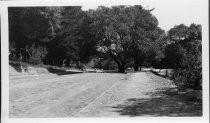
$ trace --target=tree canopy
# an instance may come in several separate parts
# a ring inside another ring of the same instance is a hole
[[[147,56],[148,52],[152,53],[152,48],[158,46],[156,41],[158,40],[160,36],[164,31],[159,28],[157,19],[151,14],[151,10],[145,10],[142,6],[138,5],[139,6],[114,6],[110,8],[102,6],[95,10],[90,10],[89,13],[92,18],[93,18],[94,22],[93,26],[95,31],[97,42],[98,40],[98,51],[104,53],[109,54],[112,59],[118,64],[118,72],[124,72],[126,68],[132,64],[136,64],[135,65],[137,69],[145,60]],[[132,60],[135,63],[131,63]]]
[[[173,79],[174,77],[175,82],[192,87],[199,87],[201,84],[202,63],[201,59],[202,43],[201,25],[192,24],[189,26],[182,24],[175,26],[166,32],[158,26],[158,19],[150,12],[156,10],[154,9],[147,10],[140,5],[136,5],[134,6],[116,6],[108,7],[100,6],[94,10],[83,11],[80,6],[58,7],[9,7],[9,40],[10,60],[21,61],[37,64],[44,64],[82,68],[85,65],[91,64],[88,62],[96,62],[96,64],[91,66],[101,68],[102,66],[106,69],[118,69],[118,72],[124,73],[128,67],[133,68],[136,72],[143,66],[147,67],[164,68],[174,69]]]

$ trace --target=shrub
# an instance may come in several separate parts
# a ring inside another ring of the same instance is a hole
[[[194,89],[202,89],[202,43],[201,30],[201,26],[199,25],[191,24],[191,26],[189,27],[179,28],[175,27],[173,28],[182,31],[178,34],[183,34],[182,29],[187,29],[186,35],[185,33],[184,36],[176,35],[179,33],[174,33],[171,40],[174,40],[168,46],[165,50],[166,56],[165,62],[169,64],[167,65],[175,69],[172,78],[178,87],[182,87]],[[183,27],[183,25],[180,26]]]
[[[42,64],[42,60],[37,58],[31,57],[28,62],[31,64],[35,65]]]
[[[30,56],[29,61],[28,62],[32,64],[41,64],[43,60],[47,53],[47,51],[46,47],[40,45],[36,45],[34,42],[31,46],[32,47],[26,47],[27,51],[27,52]]]
[[[179,69],[181,70],[174,70],[172,77],[172,80],[173,78],[175,84],[179,87],[184,88],[198,89],[202,89],[202,74],[201,69],[199,70],[200,69],[188,70],[183,70]]]
[[[84,70],[85,69],[85,65],[79,61],[76,63],[76,68],[81,69],[79,70]]]

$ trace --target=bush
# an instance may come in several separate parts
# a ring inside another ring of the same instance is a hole
[[[172,80],[173,78],[175,84],[179,87],[181,88],[185,88],[198,89],[198,90],[202,89],[202,73],[201,69],[196,69],[192,70],[174,70],[172,77]]]
[[[84,64],[79,62],[79,63],[76,64],[76,68],[81,69],[79,70],[84,70],[85,69],[85,65]]]
[[[43,63],[43,59],[44,59],[47,53],[47,50],[45,46],[38,45],[34,43],[29,47],[28,45],[26,48],[29,55],[30,53],[30,57],[28,62],[32,64],[42,64]]]
[[[111,59],[106,59],[102,61],[101,64],[101,68],[105,70],[116,70],[118,68],[116,63]]]
[[[182,62],[185,57],[186,51],[187,50],[183,48],[180,44],[176,43],[177,44],[173,43],[171,45],[170,43],[167,47],[166,45],[165,54],[164,63],[167,68],[173,68],[171,69],[178,68],[182,68],[183,66],[182,67]]]
[[[42,60],[40,59],[31,57],[28,62],[31,64],[35,65],[42,64]]]
[[[182,87],[194,89],[202,89],[202,44],[201,29],[201,25],[199,25],[191,24],[190,27],[182,26],[184,25],[177,26],[171,29],[173,31],[169,31],[170,35],[169,39],[173,41],[167,46],[165,50],[165,54],[166,58],[165,59],[165,63],[167,63],[167,66],[175,69],[172,78],[178,87]],[[175,30],[179,32],[173,32]],[[182,31],[185,30],[185,32]]]

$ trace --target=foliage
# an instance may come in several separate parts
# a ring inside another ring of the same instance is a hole
[[[168,45],[165,49],[165,66],[168,68],[182,68],[183,66],[183,64],[184,60],[183,62],[186,52],[185,54],[186,50],[179,44],[172,44]]]
[[[95,42],[93,34],[92,35],[90,24],[92,23],[84,11],[82,11],[80,6],[76,6],[72,7],[63,7],[60,14],[61,14],[61,20],[60,18],[61,23],[60,27],[56,36],[54,40],[50,43],[49,48],[50,52],[48,55],[48,59],[50,59],[50,61],[55,61],[56,65],[62,64],[63,60],[67,60],[67,64],[70,64],[70,62],[88,62],[91,55],[95,54],[95,48],[96,42]]]
[[[173,78],[175,82],[178,86],[191,88],[196,89],[201,89],[202,87],[202,60],[201,55],[202,57],[202,52],[201,39],[202,41],[201,34],[201,25],[198,25],[192,24],[188,27],[183,25],[176,26],[169,31],[169,35],[172,42],[166,47],[165,54],[166,54],[165,63],[167,63],[167,66],[175,69],[174,71]],[[179,33],[183,34],[181,35],[181,37]]]
[[[201,69],[199,69],[193,70],[195,69],[189,70],[185,70],[186,69],[182,70],[175,70],[173,73],[172,79],[173,78],[176,85],[178,85],[178,87],[183,88],[201,89],[202,89],[202,73]]]
[[[46,41],[47,42],[51,41],[49,37],[52,37],[53,32],[51,22],[51,20],[49,16],[47,16],[48,10],[46,7],[20,7],[22,8],[16,7],[10,7],[8,11],[9,11],[9,39],[11,55],[14,58],[18,59],[22,61],[28,61],[30,54],[27,49],[33,45],[33,46],[37,45],[46,45]],[[37,60],[40,61],[42,60],[42,57],[35,56]],[[37,48],[37,50],[33,49],[33,52],[39,52]]]
[[[80,6],[60,7],[9,7],[9,44],[10,60],[23,61],[35,64],[42,64],[40,63],[62,66],[72,66],[83,69],[90,60],[94,58],[98,59],[94,65],[94,67],[105,69],[114,69],[118,68],[118,72],[124,73],[127,67],[133,67],[137,71],[143,65],[150,67],[167,68],[174,69],[174,73],[173,78],[176,84],[182,86],[199,89],[201,88],[202,71],[201,50],[202,52],[201,25],[191,24],[189,27],[182,24],[175,26],[166,33],[158,25],[158,21],[156,17],[152,15],[151,10],[147,10],[139,5],[134,6],[118,6],[108,7],[100,6],[95,10],[83,11]]]
[[[124,72],[125,70],[127,60],[128,62],[129,56],[129,44],[131,41],[131,37],[129,33],[130,26],[132,25],[132,21],[129,21],[130,17],[128,12],[126,12],[126,7],[124,6],[115,7],[109,8],[100,6],[96,11],[95,11],[91,13],[93,17],[95,30],[97,35],[96,36],[98,40],[98,51],[102,52],[103,53],[109,54],[112,59],[118,64],[118,68],[119,72]]]
[[[85,12],[81,10],[81,7],[77,6],[72,7],[21,7],[23,8],[13,7],[9,8],[9,27],[10,33],[9,31],[10,39],[10,60],[19,60],[29,62],[29,60],[39,63],[43,62],[46,64],[58,65],[62,65],[64,61],[68,61],[65,63],[68,65],[72,62],[88,62],[90,56],[96,53],[96,47],[95,49],[96,42],[93,34],[90,27],[92,22]],[[33,50],[38,56],[32,56],[29,52],[28,48],[32,48]],[[43,50],[37,47],[33,49],[34,45],[44,47],[48,51],[37,51],[39,50]],[[39,53],[47,57],[39,57]]]
[[[34,64],[38,64],[42,63],[43,59],[46,57],[47,51],[46,47],[44,46],[38,45],[37,46],[34,42],[30,47],[26,46],[26,50],[29,56],[28,62]]]
[[[101,6],[97,10],[93,10],[89,11],[91,17],[93,18],[96,37],[98,41],[98,51],[105,54],[109,54],[112,59],[117,63],[119,72],[125,72],[125,69],[130,65],[130,61],[134,59],[134,63],[137,67],[144,62],[146,58],[148,53],[153,49],[152,46],[154,46],[160,34],[158,31],[162,33],[162,29],[157,29],[158,22],[156,18],[150,13],[150,10],[145,10],[142,6],[114,6],[110,8]]]
[[[82,18],[81,11],[80,7],[64,7],[60,12],[60,17],[61,15],[60,22],[60,28],[56,31],[58,32],[55,38],[51,41],[49,45],[49,49],[48,60],[53,62],[56,65],[61,65],[64,60],[67,59],[68,61],[73,60],[77,60],[78,58],[78,50],[77,41],[80,37],[79,32],[79,26],[80,26],[82,22]]]

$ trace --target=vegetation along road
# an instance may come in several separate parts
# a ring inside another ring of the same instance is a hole
[[[81,117],[107,117],[130,116],[201,116],[202,114],[201,108],[202,108],[201,100],[195,91],[182,92],[178,91],[172,81],[158,76],[148,71],[143,72],[129,73],[125,74],[119,73],[88,73],[65,75],[56,75],[50,74],[35,76],[10,76],[9,104],[10,113],[10,117]]]

